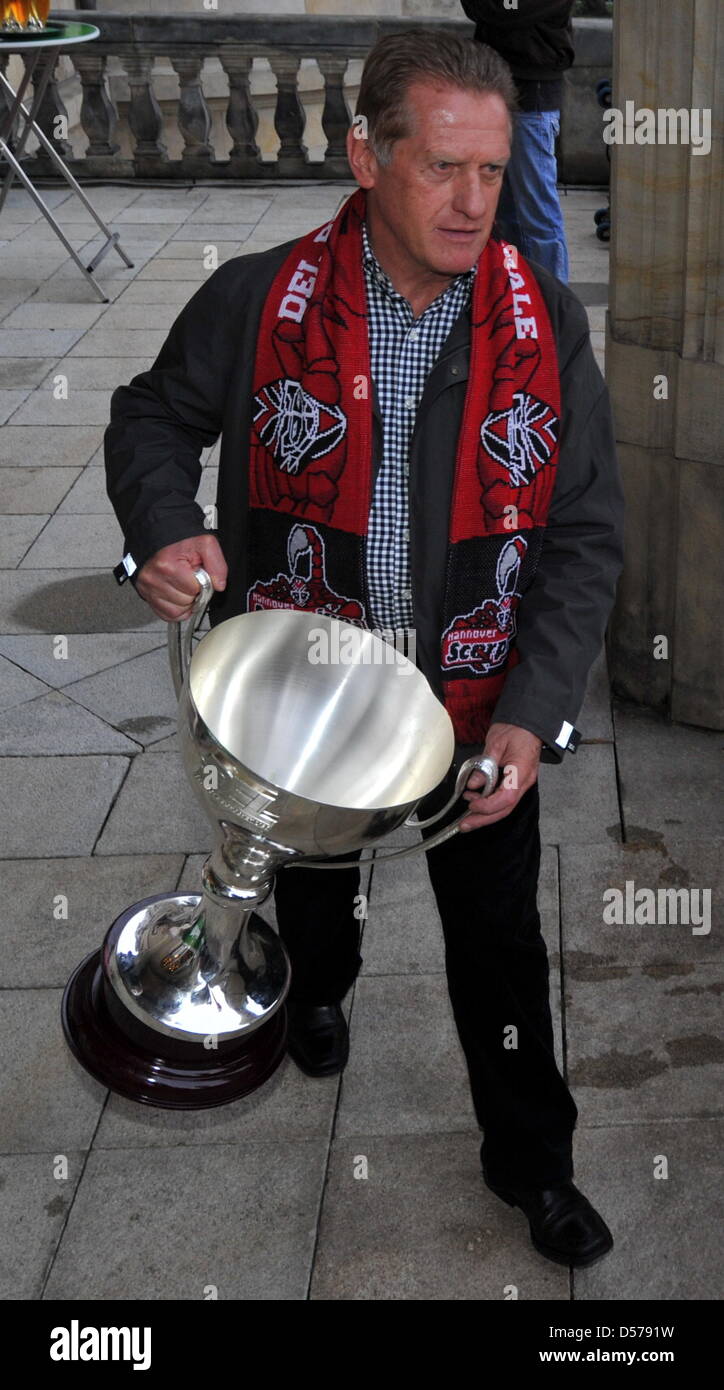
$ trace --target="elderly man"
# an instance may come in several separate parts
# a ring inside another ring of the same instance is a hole
[[[535,1248],[556,1262],[589,1265],[613,1245],[605,1223],[573,1183],[572,1138],[578,1111],[555,1062],[548,992],[548,965],[536,905],[539,857],[537,773],[540,757],[557,762],[580,738],[574,727],[590,666],[600,647],[621,561],[621,503],[607,394],[591,349],[585,313],[571,292],[494,235],[496,208],[510,147],[514,87],[506,63],[485,45],[447,35],[420,32],[385,36],[368,56],[347,149],[358,188],[331,222],[273,250],[232,259],[211,276],[179,315],[153,367],[115,391],[106,442],[107,483],[128,547],[118,571],[165,620],[188,614],[202,565],[215,583],[213,621],[268,605],[343,614],[373,628],[414,630],[418,664],[451,715],[460,755],[484,748],[504,770],[499,788],[483,800],[479,773],[468,782],[466,831],[426,854],[443,929],[450,996],[483,1137],[481,1157],[485,1182],[500,1198],[526,1212]],[[340,1003],[359,970],[358,870],[350,866],[331,874],[293,867],[276,876],[277,919],[292,965],[289,1051],[308,1075],[330,1075],[344,1068],[349,1041]],[[201,450],[221,436],[217,537],[206,532],[195,498]]]

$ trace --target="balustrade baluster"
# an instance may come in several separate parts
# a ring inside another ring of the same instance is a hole
[[[82,100],[80,114],[81,125],[89,140],[85,158],[112,156],[121,148],[114,138],[117,126],[117,111],[106,89],[105,74],[107,63],[107,55],[77,50],[72,53],[72,60],[82,83]]]
[[[138,176],[143,177],[156,172],[169,162],[167,149],[162,139],[163,115],[151,84],[153,55],[136,52],[127,52],[124,59],[130,90],[129,125],[135,139],[134,166]]]
[[[183,161],[186,166],[191,162],[202,167],[212,164],[213,150],[210,141],[212,126],[211,114],[202,89],[201,79],[203,56],[184,54],[176,50],[169,55],[172,65],[179,79],[178,125],[184,139]]]
[[[325,84],[325,98],[321,123],[328,142],[325,157],[326,161],[342,160],[346,163],[346,135],[351,122],[351,114],[347,105],[343,84],[348,61],[346,55],[337,55],[329,53],[321,53],[316,59]]]
[[[219,52],[219,59],[229,83],[229,97],[226,115],[226,124],[233,141],[229,162],[229,174],[234,177],[242,177],[257,174],[262,157],[255,138],[259,120],[250,91],[250,76],[253,60],[251,55],[226,51]]]
[[[304,173],[309,163],[307,150],[302,140],[305,122],[305,117],[298,91],[298,73],[301,60],[300,56],[289,53],[272,52],[268,55],[271,68],[277,80],[277,96],[274,125],[281,142],[277,158],[277,173],[284,174]]]

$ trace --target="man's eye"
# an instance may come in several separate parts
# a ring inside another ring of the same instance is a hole
[[[450,162],[442,161],[436,161],[436,167],[440,169],[446,169],[453,166]]]

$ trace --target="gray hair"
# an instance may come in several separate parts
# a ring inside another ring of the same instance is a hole
[[[378,161],[383,167],[391,164],[393,143],[412,133],[412,120],[406,104],[409,87],[415,81],[431,79],[441,84],[483,94],[497,94],[503,101],[511,118],[517,108],[517,94],[510,68],[495,50],[470,38],[459,37],[444,31],[427,29],[390,34],[378,40],[370,51],[364,64],[355,115],[366,117],[368,143]]]

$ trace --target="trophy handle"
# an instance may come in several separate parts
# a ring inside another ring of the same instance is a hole
[[[168,653],[175,693],[179,697],[190,662],[193,637],[205,613],[214,591],[209,574],[201,568],[193,572],[200,586],[199,592],[194,600],[191,615],[185,624],[181,621],[170,622],[168,626]]]
[[[452,807],[460,796],[472,771],[480,771],[486,778],[486,784],[476,794],[484,798],[492,794],[497,784],[499,770],[497,762],[490,756],[475,755],[464,762],[458,773],[454,791],[447,803],[433,816],[423,821],[416,821],[410,816],[404,822],[405,827],[426,828],[440,820]],[[469,806],[452,824],[442,829],[422,843],[392,851],[386,854],[375,851],[375,864],[408,857],[422,849],[426,851],[442,843],[457,833],[462,823],[470,814]],[[303,858],[300,862],[300,866],[331,870],[359,866],[359,859],[332,863]]]
[[[404,821],[404,826],[419,829],[427,828],[438,822],[454,805],[461,795],[472,772],[479,771],[486,777],[485,785],[477,794],[484,798],[490,795],[496,786],[499,771],[497,762],[490,756],[473,755],[462,764],[458,773],[453,793],[443,808],[427,819],[421,821],[413,819],[415,812]]]

